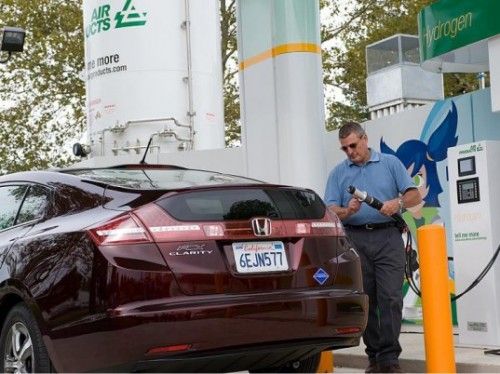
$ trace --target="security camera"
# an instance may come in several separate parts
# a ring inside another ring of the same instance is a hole
[[[1,44],[1,51],[10,52],[8,53],[19,52],[23,52],[24,46],[25,36],[25,32],[22,28],[12,27],[4,27],[3,30]]]
[[[78,157],[85,157],[91,153],[91,149],[90,146],[79,143],[75,143],[73,146],[73,154]]]
[[[15,27],[5,27],[1,30],[0,47],[0,52],[7,52],[7,57],[3,59],[0,57],[0,63],[4,63],[8,62],[12,54],[16,52],[23,52],[25,36],[25,32],[23,29]]]

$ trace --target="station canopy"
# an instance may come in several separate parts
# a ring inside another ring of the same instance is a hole
[[[448,72],[483,72],[489,70],[489,64],[488,39],[500,33],[500,23],[497,18],[500,13],[500,0],[441,0],[421,10],[418,17],[421,66],[426,70],[443,73]]]

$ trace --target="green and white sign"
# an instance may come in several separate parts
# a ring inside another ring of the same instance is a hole
[[[459,152],[459,155],[463,155],[470,154],[483,151],[484,149],[483,145],[481,143],[477,143],[475,144],[471,144],[469,148],[465,149],[461,149]]]
[[[138,11],[132,0],[124,0],[123,8],[117,9],[113,9],[111,4],[102,4],[95,7],[92,11],[91,19],[89,24],[85,25],[85,29],[86,37],[89,38],[94,35],[114,29],[130,27],[144,26],[147,21],[147,12]]]
[[[459,64],[476,64],[481,65],[480,70],[487,64],[487,54],[479,43],[500,33],[500,23],[498,19],[500,12],[500,1],[494,0],[441,0],[423,9],[419,14],[418,20],[419,24],[420,56],[423,63],[430,60],[447,55],[445,61]],[[470,50],[465,53],[459,49],[473,45]],[[471,50],[475,56],[471,56]]]

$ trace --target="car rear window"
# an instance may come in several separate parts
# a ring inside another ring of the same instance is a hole
[[[324,217],[326,207],[318,195],[311,191],[285,188],[276,188],[246,189],[241,188],[237,189],[222,189],[182,193],[159,200],[157,204],[175,219],[182,221],[220,221],[243,220],[258,216],[263,216],[278,219],[320,219]]]
[[[69,170],[64,172],[80,177],[84,179],[104,183],[109,185],[133,189],[145,190],[158,189],[176,189],[197,186],[227,184],[259,184],[263,182],[247,178],[225,174],[207,171],[186,169],[108,169],[99,169]]]
[[[16,224],[27,222],[34,220],[43,218],[50,200],[50,192],[47,188],[33,184],[30,188],[27,194],[24,199],[23,203],[17,217]]]
[[[0,210],[0,231],[8,228],[14,225],[15,220],[22,202],[24,198],[27,187],[26,185],[14,185],[10,186],[0,186],[0,199],[1,203]]]

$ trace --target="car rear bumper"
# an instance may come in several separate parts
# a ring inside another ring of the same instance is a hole
[[[126,371],[145,370],[207,372],[234,371],[255,368],[256,363],[267,362],[266,356],[277,363],[292,360],[296,357],[305,357],[323,350],[357,345],[367,322],[368,299],[366,295],[346,290],[330,289],[306,289],[284,292],[272,292],[255,294],[187,297],[131,303],[111,310],[99,319],[69,327],[53,332],[48,348],[58,371]],[[187,344],[188,350],[166,354],[147,354],[153,349]]]
[[[286,363],[302,360],[326,350],[349,347],[359,345],[360,337],[348,337],[342,338],[338,337],[328,342],[323,339],[314,340],[314,339],[271,344],[262,344],[254,346],[247,346],[219,351],[194,352],[172,357],[166,357],[141,361],[134,364],[120,367],[106,368],[105,371],[123,371],[174,372],[192,373],[199,372],[233,372],[249,370],[260,370],[283,367]]]

